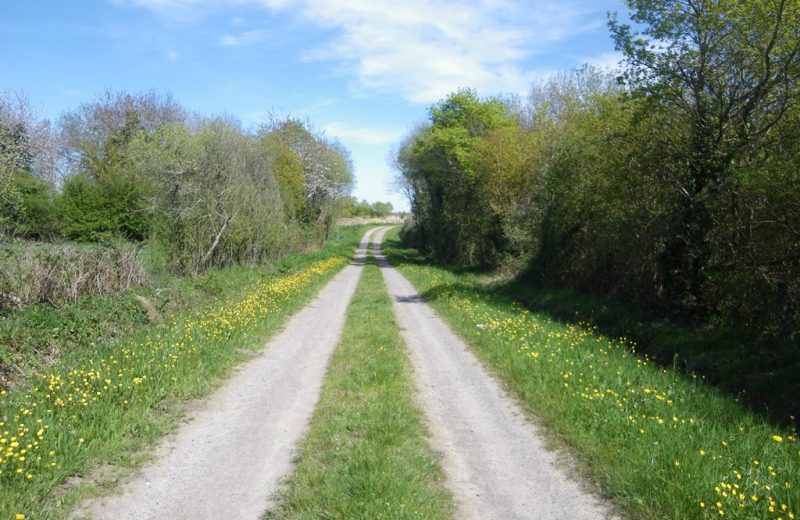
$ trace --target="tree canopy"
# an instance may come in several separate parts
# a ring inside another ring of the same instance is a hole
[[[633,25],[622,24],[615,14],[609,17],[609,29],[625,63],[620,75],[586,66],[534,85],[526,104],[510,99],[480,98],[472,91],[462,89],[430,107],[427,121],[405,137],[393,160],[402,177],[397,184],[409,196],[413,225],[405,229],[405,237],[443,263],[507,268],[540,283],[594,292],[636,303],[688,321],[729,326],[764,345],[793,341],[800,326],[800,95],[800,3],[796,0],[627,0]]]

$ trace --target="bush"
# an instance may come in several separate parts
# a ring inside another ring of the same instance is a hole
[[[55,192],[51,184],[36,177],[26,170],[17,170],[11,177],[8,188],[4,196],[0,197],[0,224],[5,234],[15,237],[31,239],[52,239],[58,235],[59,217],[55,201]]]
[[[64,218],[62,232],[65,238],[82,242],[95,241],[108,235],[112,235],[135,241],[144,240],[148,236],[151,226],[151,216],[142,190],[133,179],[122,176],[111,176],[101,182],[92,180],[81,174],[72,176],[65,182],[60,200],[61,210]]]
[[[76,301],[79,295],[108,293],[142,285],[146,280],[144,268],[138,257],[139,248],[128,244],[119,243],[108,246],[83,246],[71,244],[36,244],[21,242],[0,246],[0,309],[40,303],[57,304],[64,301]]]

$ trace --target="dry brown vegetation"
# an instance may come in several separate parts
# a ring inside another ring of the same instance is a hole
[[[146,279],[145,270],[138,256],[139,248],[133,245],[85,246],[70,244],[41,244],[19,243],[0,246],[0,308],[17,307],[38,303],[56,304],[66,301],[76,301],[80,294],[103,294],[143,285]]]

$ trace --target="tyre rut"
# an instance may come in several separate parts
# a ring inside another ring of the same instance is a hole
[[[395,269],[388,264],[379,247],[385,233],[382,229],[373,240],[376,259],[380,265],[410,357],[416,380],[418,399],[430,426],[432,447],[441,455],[448,486],[454,494],[458,520],[565,519],[597,519],[614,518],[611,508],[568,476],[555,453],[546,449],[544,442],[517,403],[505,395],[499,384],[491,377],[464,344],[440,319],[411,284]]]
[[[93,518],[115,520],[176,519],[259,519],[270,505],[270,498],[278,489],[282,478],[291,471],[295,446],[306,430],[318,399],[327,364],[342,331],[346,310],[357,286],[365,259],[365,250],[371,236],[381,228],[374,228],[365,234],[353,262],[334,277],[307,306],[293,316],[279,334],[269,341],[264,351],[240,367],[236,374],[202,404],[189,422],[157,449],[154,460],[124,484],[120,495],[92,500],[81,508]]]

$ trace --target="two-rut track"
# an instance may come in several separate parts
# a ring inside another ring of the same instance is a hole
[[[365,233],[354,261],[325,286],[310,304],[290,320],[280,334],[271,339],[262,353],[242,366],[235,375],[193,414],[191,420],[159,447],[154,461],[121,486],[121,494],[91,501],[82,508],[94,519],[260,519],[285,476],[291,472],[295,447],[305,432],[319,395],[327,363],[340,337],[347,307],[356,289],[369,242],[380,245],[387,228],[377,228]],[[456,500],[457,519],[508,519],[609,518],[609,510],[566,475],[555,454],[548,450],[532,425],[462,343],[420,297],[408,281],[387,264],[377,245],[375,255],[382,269],[412,364],[420,406],[430,426],[432,447],[440,455],[448,485]]]

